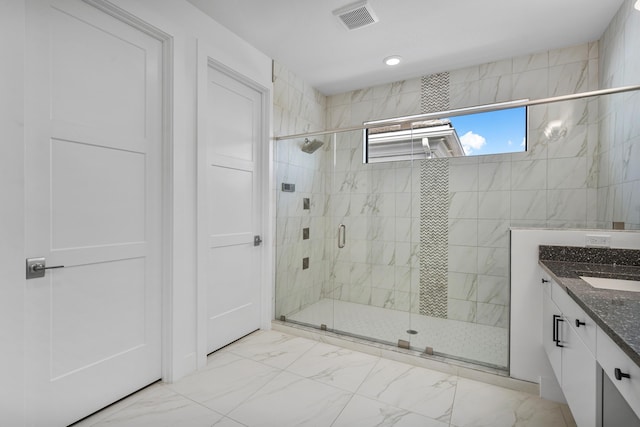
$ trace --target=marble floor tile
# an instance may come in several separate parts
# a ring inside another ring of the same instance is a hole
[[[172,390],[225,415],[244,401],[276,376],[280,370],[255,361],[238,356],[229,352],[223,352],[210,359],[206,368],[191,375],[174,384],[168,385]]]
[[[242,424],[235,421],[227,417],[224,417],[212,425],[212,427],[247,427]]]
[[[450,424],[455,427],[500,427],[504,426],[527,427],[565,427],[566,425],[560,404],[548,401],[526,393],[514,391],[476,381],[460,378],[457,385],[457,390]]]
[[[312,341],[282,333],[277,331],[257,331],[226,348],[226,350],[240,356],[254,360],[276,368],[284,369],[312,347],[316,344]]]
[[[293,426],[330,426],[352,397],[352,393],[284,371],[277,377],[235,409],[228,414],[229,418],[236,420],[248,426],[272,426],[276,427]]]
[[[452,427],[482,426],[571,427],[575,425],[566,406],[543,400],[533,395],[458,377],[302,338],[297,338],[281,332],[259,332],[209,356],[206,368],[192,374],[173,384],[156,383],[77,423],[74,427],[144,427],[169,426],[192,427],[208,426],[225,427],[296,426],[341,427],[397,426]]]
[[[147,398],[151,398],[157,393],[157,389],[161,389],[167,386],[159,381],[145,388],[118,401],[95,413],[71,425],[74,427],[88,427],[97,424],[98,422],[108,418],[116,413],[142,399]]]
[[[286,369],[287,371],[349,391],[355,392],[378,361],[378,357],[373,356],[322,343],[318,343]]]
[[[373,426],[380,427],[449,427],[448,423],[437,421],[424,416],[371,399],[356,394],[351,400],[331,427],[369,427]]]
[[[88,424],[93,427],[172,427],[178,425],[194,427],[208,427],[221,420],[223,416],[174,392],[166,386],[155,387],[155,389],[128,406],[97,422]]]
[[[417,413],[442,422],[448,423],[450,419],[456,390],[457,377],[446,374],[385,359],[380,360],[358,390],[357,393],[403,409]]]

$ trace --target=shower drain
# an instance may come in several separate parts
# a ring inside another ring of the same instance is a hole
[[[414,335],[419,333],[416,330],[410,329],[406,331],[408,334]]]

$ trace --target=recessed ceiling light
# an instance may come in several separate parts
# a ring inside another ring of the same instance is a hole
[[[398,65],[401,61],[402,58],[400,56],[394,55],[395,56],[390,56],[385,58],[383,62],[387,65],[391,66]]]

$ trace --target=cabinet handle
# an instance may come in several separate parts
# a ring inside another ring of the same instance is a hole
[[[575,319],[575,324],[578,329],[581,325],[584,326],[587,324],[585,322],[581,322],[579,319]]]
[[[553,336],[557,347],[565,347],[560,343],[559,332],[559,322],[564,322],[564,319],[559,315],[553,315],[554,321],[554,332]]]
[[[545,279],[543,278],[542,278],[541,281],[542,284],[547,283],[550,281]]]
[[[620,381],[623,378],[630,378],[630,374],[626,373],[623,373],[619,368],[615,368],[614,373],[615,378]]]

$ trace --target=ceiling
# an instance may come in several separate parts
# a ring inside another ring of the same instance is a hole
[[[187,0],[217,21],[290,70],[324,94],[329,95],[497,60],[598,40],[624,0],[369,0],[369,5],[380,20],[376,24],[348,31],[331,12],[354,1],[346,0]],[[383,59],[391,55],[402,55],[403,62],[393,68],[383,64]]]

